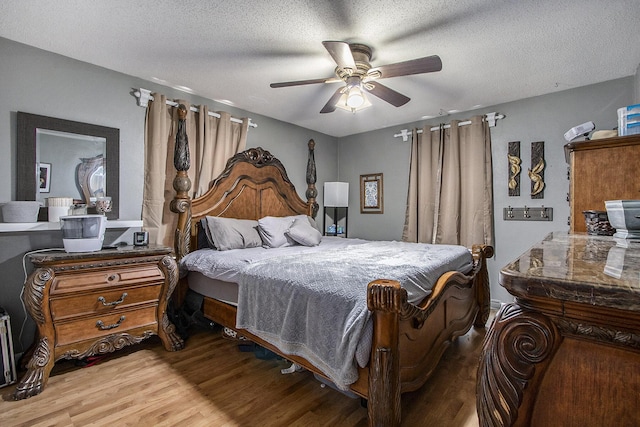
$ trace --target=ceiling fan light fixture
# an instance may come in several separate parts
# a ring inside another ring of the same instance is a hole
[[[409,102],[410,98],[398,92],[375,81],[380,79],[441,71],[442,67],[442,60],[436,55],[390,64],[378,66],[373,69],[370,63],[372,52],[370,47],[363,44],[340,41],[323,41],[322,43],[337,65],[334,71],[335,77],[275,83],[270,83],[271,88],[277,88],[322,83],[330,83],[344,81],[346,86],[338,88],[320,111],[321,114],[330,113],[338,108],[353,112],[372,105],[363,92],[366,92],[396,107],[400,107]]]
[[[351,107],[348,103],[348,99],[349,91],[345,91],[336,103],[334,107],[353,113],[355,113],[371,106],[372,106],[371,102],[369,101],[368,97],[365,96],[364,91],[361,91],[362,97],[362,104],[358,107]]]
[[[349,108],[356,109],[364,105],[365,99],[364,94],[359,86],[354,86],[349,89],[347,96],[346,104]]]

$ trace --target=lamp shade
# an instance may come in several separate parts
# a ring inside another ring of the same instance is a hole
[[[348,207],[348,202],[349,198],[348,194],[349,190],[349,183],[343,182],[324,182],[324,206],[329,207]]]
[[[347,98],[346,103],[348,107],[355,108],[361,107],[364,103],[364,96],[362,90],[357,86],[350,88]]]

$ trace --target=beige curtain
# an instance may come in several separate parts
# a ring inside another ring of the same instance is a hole
[[[178,109],[166,104],[166,96],[159,94],[153,94],[154,100],[150,101],[147,109],[145,129],[145,172],[142,216],[144,229],[149,232],[149,241],[155,243],[173,247],[174,232],[177,224],[177,215],[170,211],[170,203],[174,196],[173,182],[176,172],[173,162],[173,154],[178,123]],[[177,101],[187,107],[186,129],[188,138],[191,164],[188,174],[191,181],[191,197],[198,197],[207,191],[211,182],[223,171],[228,159],[245,148],[249,120],[245,119],[240,123],[231,122],[231,115],[226,112],[217,112],[221,117],[209,116],[207,106],[200,106],[198,112],[191,112],[189,102]]]
[[[459,244],[469,247],[477,243],[493,244],[493,204],[491,142],[489,126],[481,116],[473,116],[470,125],[458,126],[459,121],[452,121],[448,130],[441,126],[439,130],[432,131],[426,126],[421,134],[414,131],[412,140],[409,184],[403,241],[450,244]]]

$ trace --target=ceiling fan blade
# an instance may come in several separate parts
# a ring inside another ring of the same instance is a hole
[[[338,102],[343,93],[343,86],[336,91],[325,105],[320,112],[321,113],[330,113],[334,111],[335,111],[337,102]]]
[[[368,92],[389,103],[397,107],[399,107],[405,104],[411,100],[404,95],[383,85],[376,81],[372,81],[367,83],[364,87]]]
[[[287,82],[273,83],[269,84],[271,88],[277,88],[303,85],[323,83],[328,83],[341,82],[342,80],[336,77],[331,77],[329,78],[312,79],[308,80],[294,81]]]
[[[330,54],[336,63],[340,68],[349,68],[356,71],[356,65],[350,48],[348,43],[339,41],[322,41],[324,46]]]
[[[436,55],[387,65],[385,65],[378,67],[372,68],[369,73],[377,71],[381,74],[379,78],[384,78],[409,75],[433,72],[440,71],[442,68],[442,63],[440,57]]]

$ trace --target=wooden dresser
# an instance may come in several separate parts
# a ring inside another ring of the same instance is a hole
[[[23,299],[27,309],[37,326],[37,338],[29,353],[30,357],[26,373],[14,392],[14,399],[22,399],[39,394],[44,388],[55,361],[62,359],[80,358],[114,351],[128,345],[137,343],[157,333],[167,351],[175,351],[183,348],[184,342],[176,333],[166,314],[167,303],[177,283],[178,269],[170,248],[158,246],[138,247],[130,246],[85,253],[45,252],[28,255],[35,268],[26,281]]]
[[[594,236],[557,232],[550,235],[500,271],[500,282],[515,298],[515,302],[501,307],[494,320],[484,342],[477,378],[477,409],[481,426],[640,426],[640,296],[640,241],[633,244],[607,236]]]
[[[571,232],[586,232],[586,225],[583,211],[589,210],[606,211],[604,200],[640,200],[640,134],[613,138],[574,142],[565,145],[565,154],[570,166],[570,202],[571,206],[570,227]]]

